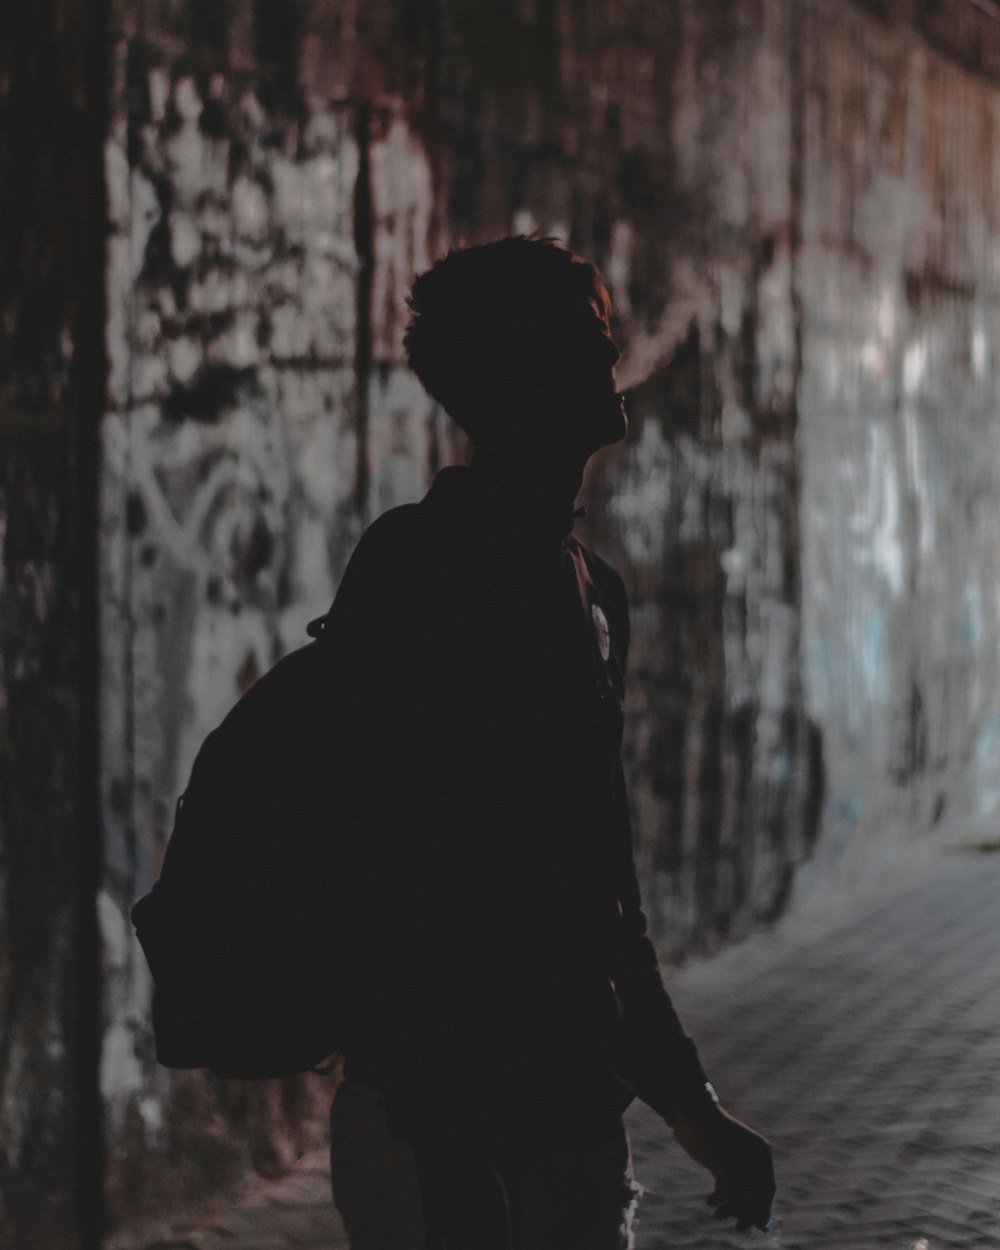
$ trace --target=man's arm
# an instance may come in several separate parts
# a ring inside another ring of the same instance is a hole
[[[619,757],[614,768],[614,820],[618,857],[618,893],[620,920],[612,977],[622,1004],[626,1046],[627,1076],[639,1097],[671,1124],[685,1114],[696,1118],[714,1111],[716,1100],[700,1062],[694,1042],[686,1034],[662,981],[656,950],[647,934],[647,921],[641,905],[641,895],[633,856],[631,828],[622,762]]]
[[[662,981],[656,952],[648,935],[634,860],[632,832],[623,766],[619,755],[614,766],[611,818],[619,918],[613,945],[611,975],[622,1007],[627,1071],[623,1073],[639,1097],[671,1124],[684,1109],[695,1115],[706,1112],[715,1104],[693,1042],[687,1037]],[[624,681],[630,637],[630,625],[627,594],[622,578],[610,564],[591,555],[591,570],[604,589],[611,620],[611,642],[614,658]]]
[[[617,864],[619,920],[610,970],[622,1008],[626,1070],[623,1074],[641,1100],[658,1112],[673,1128],[675,1139],[693,1159],[711,1171],[716,1187],[708,1199],[718,1218],[735,1217],[739,1229],[769,1226],[776,1184],[768,1141],[724,1110],[700,1063],[695,1043],[687,1036],[662,981],[657,954],[648,934],[634,858],[630,814],[621,757],[615,761],[613,784],[613,819]],[[621,591],[621,621],[626,648],[629,634],[627,600],[622,583],[615,575]]]
[[[619,841],[619,899],[620,917],[618,955],[612,975],[622,1003],[627,1069],[625,1074],[639,1097],[671,1124],[676,1140],[694,1160],[709,1169],[716,1184],[708,1199],[718,1218],[735,1218],[739,1229],[768,1226],[776,1191],[770,1146],[765,1139],[723,1109],[700,1063],[694,1041],[687,1037],[662,981],[655,950],[647,934],[633,854],[623,770],[620,758],[615,769],[615,820]]]

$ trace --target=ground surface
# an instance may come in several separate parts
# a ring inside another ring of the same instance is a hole
[[[667,973],[671,993],[727,1106],[766,1133],[775,1145],[780,1221],[776,1233],[737,1234],[714,1223],[706,1205],[707,1177],[679,1151],[662,1121],[638,1103],[627,1114],[637,1178],[647,1190],[640,1205],[636,1250],[780,1247],[784,1250],[865,1250],[882,1246],[906,1250],[924,1238],[929,1250],[1000,1250],[1000,854],[954,847],[884,862],[863,882],[797,906],[778,926],[726,951]],[[154,1243],[159,1250],[290,1250],[294,1247],[348,1250],[330,1198],[327,1158],[314,1154],[286,1179],[255,1185],[234,1209],[208,1222],[179,1221]]]

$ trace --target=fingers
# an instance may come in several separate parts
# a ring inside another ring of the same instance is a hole
[[[735,1219],[738,1231],[744,1232],[753,1226],[767,1231],[776,1187],[771,1149],[766,1141],[747,1127],[729,1117],[725,1117],[715,1124],[713,1179],[716,1187],[706,1200],[717,1220]]]
[[[727,1200],[719,1204],[714,1211],[715,1220],[735,1219],[737,1231],[748,1231],[754,1222],[748,1214],[739,1210],[733,1201]]]
[[[724,1201],[717,1206],[713,1214],[716,1220],[725,1220],[731,1218],[736,1220],[737,1231],[744,1232],[754,1227],[766,1232],[770,1226],[769,1215],[753,1214],[738,1209],[732,1201]]]
[[[737,1223],[737,1230],[742,1232],[754,1227],[766,1232],[770,1226],[771,1216],[771,1205],[769,1201],[766,1211],[757,1201],[742,1201],[720,1189],[717,1189],[706,1197],[706,1203],[714,1208],[713,1215],[716,1220],[735,1219]]]

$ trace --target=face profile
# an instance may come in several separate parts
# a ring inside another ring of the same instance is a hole
[[[607,314],[591,305],[593,315],[581,324],[577,341],[571,345],[570,359],[562,380],[565,388],[566,424],[565,437],[580,442],[589,454],[603,446],[617,443],[625,437],[628,428],[623,396],[615,390],[615,367],[621,355],[612,338]]]

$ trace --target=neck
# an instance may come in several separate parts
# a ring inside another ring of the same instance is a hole
[[[509,524],[521,531],[537,535],[540,539],[564,537],[572,528],[575,499],[581,487],[583,467],[566,461],[547,464],[539,458],[515,457],[478,449],[467,469],[479,492],[490,498],[494,506]]]

